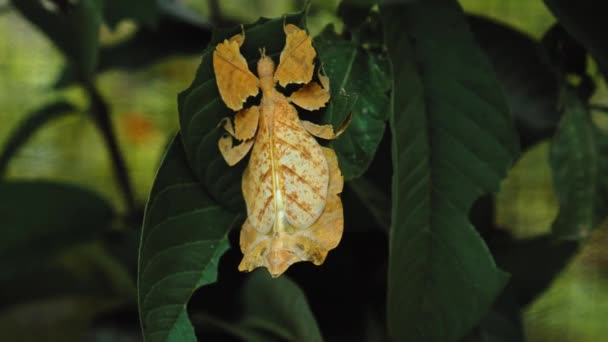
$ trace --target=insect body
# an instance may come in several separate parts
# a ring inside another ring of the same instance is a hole
[[[217,45],[213,58],[214,69],[220,95],[228,107],[237,111],[233,123],[228,117],[224,121],[224,127],[228,134],[221,138],[218,143],[221,152],[229,165],[234,165],[251,151],[251,157],[242,177],[242,188],[248,216],[241,230],[240,243],[244,256],[238,270],[248,271],[261,266],[267,267],[272,276],[279,276],[292,264],[299,261],[311,261],[318,265],[323,263],[328,251],[336,247],[341,238],[343,227],[342,205],[339,196],[342,190],[343,180],[334,151],[318,144],[312,135],[326,139],[333,139],[342,132],[334,133],[332,125],[322,126],[300,119],[294,104],[311,111],[325,106],[330,97],[328,79],[319,73],[320,84],[312,80],[314,69],[313,61],[316,53],[306,32],[289,23],[285,26],[286,44],[276,68],[273,60],[262,51],[257,66],[257,77],[248,69],[246,61],[239,50],[244,40],[244,35],[237,35]],[[283,86],[294,83],[305,84],[288,98],[276,89],[277,83]],[[260,105],[243,109],[243,102],[250,96],[258,94],[261,88],[262,94]]]

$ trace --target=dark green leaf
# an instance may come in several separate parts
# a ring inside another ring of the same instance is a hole
[[[388,93],[390,89],[390,81],[387,74],[388,62],[383,54],[370,52],[349,41],[340,38],[334,31],[332,26],[328,26],[319,36],[315,38],[314,43],[325,72],[330,80],[330,89],[333,97],[326,112],[322,114],[321,121],[331,123],[338,128],[349,112],[352,112],[352,121],[344,133],[337,139],[331,143],[337,154],[342,172],[346,180],[358,177],[365,172],[373,157],[384,132],[385,122],[388,117]],[[343,104],[339,102],[344,100],[349,103]]]
[[[12,0],[12,4],[25,17],[51,39],[56,46],[63,52],[69,61],[77,69],[79,77],[89,77],[95,69],[97,58],[99,28],[102,20],[102,0],[80,0],[74,5],[65,10],[52,10],[45,8],[41,0]]]
[[[4,148],[0,156],[0,177],[5,173],[10,161],[18,151],[29,139],[36,132],[47,123],[53,120],[75,111],[75,107],[70,103],[63,101],[59,101],[44,106],[30,114],[20,124],[12,133],[4,144]]]
[[[211,38],[211,28],[202,19],[192,15],[165,9],[159,14],[158,21],[154,28],[140,27],[132,37],[123,42],[109,46],[100,47],[99,60],[96,72],[119,69],[134,70],[146,67],[168,57],[178,55],[192,55],[200,53]],[[77,76],[74,71],[68,64],[54,86],[60,88],[69,85],[77,80]]]
[[[157,0],[104,0],[103,9],[104,18],[108,25],[113,28],[123,19],[132,19],[149,27],[153,27],[156,24],[158,7]]]
[[[244,312],[243,320],[240,324],[243,328],[270,334],[278,341],[307,341],[314,342],[323,340],[315,319],[309,307],[303,292],[296,284],[285,276],[273,279],[266,270],[257,270],[251,274],[245,285],[243,294]],[[259,341],[268,341],[268,339],[259,339]]]
[[[180,123],[185,150],[194,173],[213,199],[224,205],[231,207],[241,206],[243,202],[241,192],[241,176],[246,163],[244,161],[231,168],[226,164],[219,151],[217,142],[223,133],[222,129],[217,127],[221,119],[234,114],[224,104],[219,94],[216,84],[212,63],[212,55],[216,44],[224,39],[241,32],[241,27],[229,30],[215,32],[209,47],[204,51],[201,64],[192,85],[178,96]],[[255,70],[260,55],[259,48],[265,47],[267,56],[277,59],[284,45],[285,37],[282,26],[286,22],[295,24],[303,28],[304,14],[300,14],[272,20],[261,19],[257,23],[245,26],[245,41],[240,51],[248,61],[251,70]]]
[[[522,309],[515,300],[513,291],[508,287],[500,296],[494,304],[489,312],[484,316],[479,324],[462,342],[525,342],[525,337],[522,316]]]
[[[2,238],[0,244],[0,266],[3,270],[0,276],[0,281],[4,281],[19,273],[26,273],[37,269],[41,262],[57,255],[60,251],[85,241],[89,241],[99,237],[101,232],[107,229],[114,216],[113,210],[106,201],[93,192],[78,187],[65,184],[45,182],[21,182],[0,183],[0,225],[2,229]]]
[[[220,207],[209,198],[192,173],[183,150],[181,139],[177,137],[166,154],[155,181],[146,210],[140,245],[138,276],[138,297],[140,316],[146,341],[197,341],[186,310],[186,306],[194,290],[201,286],[212,283],[216,280],[218,260],[229,247],[227,235],[236,216]]]
[[[608,44],[606,44],[605,32],[608,32],[608,23],[605,19],[605,13],[601,10],[598,2],[593,0],[579,0],[575,1],[567,0],[544,0],[545,3],[557,18],[562,26],[576,39],[585,46],[596,60],[604,74],[608,76]]]
[[[554,72],[548,64],[548,59],[540,44],[525,34],[503,24],[481,17],[468,17],[472,31],[480,45],[487,55],[505,92],[506,98],[518,129],[522,148],[528,147],[541,140],[551,137],[556,129],[560,114],[557,109],[558,87],[558,78]]]
[[[474,200],[484,193],[496,190],[518,150],[507,105],[489,62],[475,43],[457,2],[449,0],[426,0],[409,5],[391,4],[380,7],[385,23],[385,41],[392,65],[393,87],[390,123],[392,135],[393,171],[393,204],[389,262],[388,307],[389,335],[395,341],[453,341],[463,337],[482,317],[505,284],[506,276],[496,266],[485,244],[468,220],[468,213]]]
[[[553,174],[553,181],[558,197],[560,206],[558,215],[552,226],[553,233],[556,237],[564,239],[578,239],[587,237],[591,231],[608,216],[608,181],[605,176],[608,172],[608,137],[597,129],[592,122],[589,112],[585,105],[578,97],[574,90],[565,90],[562,94],[563,117],[559,125],[558,131],[551,145],[550,157]]]

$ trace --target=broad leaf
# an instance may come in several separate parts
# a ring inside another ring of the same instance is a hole
[[[0,266],[3,270],[0,276],[0,281],[5,281],[20,273],[26,273],[38,270],[43,261],[52,258],[62,251],[83,242],[98,238],[103,231],[107,230],[114,216],[113,210],[106,201],[93,192],[71,185],[38,181],[19,181],[15,182],[0,183],[0,227],[2,227],[2,238],[0,242]]]
[[[321,121],[331,123],[335,126],[339,126],[349,112],[352,114],[352,121],[344,133],[337,139],[331,143],[338,156],[340,167],[346,180],[358,177],[365,172],[373,157],[384,132],[386,121],[388,117],[388,93],[390,89],[390,82],[387,75],[388,63],[386,58],[383,54],[371,52],[352,42],[341,38],[335,33],[332,26],[328,26],[314,41],[323,69],[330,80],[330,88],[333,100],[330,104],[326,112],[322,114]],[[337,102],[346,95],[346,101],[352,102],[339,109]]]
[[[253,272],[245,284],[243,294],[242,292],[244,306],[243,311],[244,315],[240,326],[246,329],[268,334],[275,339],[262,338],[258,341],[276,340],[281,341],[307,341],[314,342],[323,340],[315,319],[309,307],[303,292],[296,284],[285,276],[273,279],[266,270],[259,270]]]
[[[212,283],[216,280],[218,260],[228,248],[227,235],[236,216],[225,210],[210,199],[204,189],[191,172],[179,137],[176,137],[166,154],[157,176],[147,205],[140,244],[138,278],[138,299],[141,323],[146,341],[197,341],[186,310],[186,306],[194,290],[201,286]]]
[[[488,57],[505,92],[506,98],[517,127],[522,148],[528,147],[539,141],[552,136],[557,126],[560,114],[557,109],[558,91],[558,78],[547,61],[549,60],[540,44],[527,35],[508,26],[482,17],[468,17],[473,34]]]
[[[246,162],[242,161],[234,167],[229,167],[220,154],[217,143],[224,130],[217,126],[223,118],[235,114],[226,107],[219,94],[216,83],[212,62],[212,55],[217,43],[241,32],[241,27],[230,30],[215,32],[209,47],[203,52],[202,61],[192,85],[178,96],[178,102],[182,137],[191,168],[213,199],[226,206],[234,207],[242,205],[241,178]],[[270,20],[261,18],[257,23],[244,26],[245,34],[245,41],[241,48],[242,55],[247,59],[250,69],[254,71],[260,56],[260,48],[265,47],[265,53],[278,61],[278,57],[284,45],[285,37],[283,30],[283,23],[292,23],[302,27],[304,18],[303,14]]]
[[[545,3],[557,18],[562,26],[575,38],[587,48],[599,65],[605,76],[608,75],[608,46],[605,42],[605,34],[608,30],[608,23],[605,19],[605,13],[601,10],[598,2],[591,0],[579,0],[575,1],[567,0],[544,0]]]
[[[408,5],[390,4],[380,7],[385,23],[385,41],[392,65],[393,85],[390,125],[392,134],[393,176],[392,199],[393,204],[389,262],[388,307],[389,335],[395,341],[454,341],[464,336],[482,317],[505,284],[506,276],[496,266],[486,246],[467,218],[473,201],[484,193],[496,190],[518,150],[507,105],[489,62],[475,43],[457,2],[449,0],[427,0]]]
[[[102,19],[102,0],[81,0],[64,10],[58,9],[51,10],[44,7],[41,0],[12,0],[13,6],[25,17],[51,39],[56,46],[62,51],[69,61],[77,70],[79,77],[89,77],[94,71],[97,61],[97,52],[99,44],[98,34]]]
[[[4,144],[3,150],[0,154],[0,177],[6,172],[9,162],[19,150],[29,139],[33,135],[42,127],[49,122],[53,120],[74,112],[76,108],[71,104],[64,101],[59,101],[44,106],[30,114],[20,124],[11,134],[7,141]]]
[[[552,141],[550,155],[554,184],[559,200],[559,213],[552,227],[553,232],[556,237],[564,239],[577,239],[584,238],[608,216],[608,181],[606,177],[608,170],[608,136],[598,130],[591,120],[590,114],[586,106],[578,97],[574,90],[565,90],[562,95],[563,116],[556,135]]]
[[[133,36],[122,42],[108,46],[101,46],[99,54],[99,62],[95,72],[120,69],[129,70],[137,70],[151,65],[165,58],[178,55],[192,55],[200,53],[211,38],[211,28],[204,20],[191,14],[184,14],[178,11],[163,8],[159,15],[158,21],[154,27],[141,26]],[[67,64],[56,82],[54,87],[63,88],[78,80],[73,67]]]
[[[158,8],[158,0],[131,0],[127,1],[121,0],[104,0],[103,7],[104,18],[108,25],[113,28],[123,19],[132,19],[147,26],[152,27],[156,24]]]

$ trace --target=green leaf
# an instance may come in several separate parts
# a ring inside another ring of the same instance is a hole
[[[53,10],[45,8],[41,0],[11,0],[12,5],[26,18],[37,27],[61,50],[68,60],[77,69],[79,77],[85,78],[91,76],[97,63],[97,54],[99,43],[98,34],[102,19],[102,0],[81,0],[64,10],[55,9]]]
[[[157,176],[147,205],[140,245],[138,276],[138,298],[140,319],[146,341],[197,341],[186,310],[186,306],[194,290],[201,286],[215,282],[219,259],[229,247],[227,235],[236,216],[225,210],[210,199],[189,168],[180,138],[176,137],[165,156]]]
[[[120,21],[124,19],[132,19],[149,27],[153,27],[156,23],[158,9],[157,0],[131,0],[127,1],[121,0],[104,0],[103,9],[104,18],[110,27],[115,28]]]
[[[0,267],[3,271],[0,275],[0,282],[6,281],[17,274],[35,271],[42,261],[52,258],[65,249],[85,241],[90,241],[100,236],[103,231],[107,230],[114,216],[113,210],[106,201],[93,192],[71,185],[38,181],[21,181],[15,182],[0,183],[0,225],[3,234],[0,244]]]
[[[339,127],[347,115],[352,111],[352,120],[349,126],[341,136],[330,144],[336,151],[342,172],[346,180],[356,178],[362,175],[368,167],[383,135],[388,114],[390,82],[387,74],[388,62],[385,55],[369,51],[350,41],[344,40],[338,36],[330,24],[314,41],[323,69],[330,80],[330,87],[332,99],[325,113],[321,114],[321,121]],[[350,103],[340,105],[341,97]]]
[[[575,90],[564,90],[562,96],[563,116],[556,135],[551,144],[550,158],[553,175],[553,181],[559,200],[559,213],[552,226],[554,236],[563,239],[577,239],[584,238],[608,216],[608,181],[605,176],[608,172],[608,136],[598,130],[592,122],[588,108],[578,97]]]
[[[531,303],[549,287],[553,280],[564,268],[578,250],[578,243],[573,241],[559,241],[548,235],[522,240],[515,240],[510,238],[497,244],[489,244],[498,265],[511,274],[509,286],[513,291],[519,306],[523,307]]]
[[[278,341],[305,341],[314,342],[323,340],[315,319],[309,307],[303,292],[295,283],[285,276],[273,279],[266,270],[257,270],[252,273],[245,284],[243,294],[244,312],[244,318],[240,324],[244,328],[268,333],[276,337]],[[258,341],[269,341],[266,337]]]
[[[180,124],[184,146],[191,167],[197,178],[208,191],[210,196],[221,204],[233,208],[244,205],[241,193],[241,176],[246,163],[242,162],[233,167],[228,166],[219,152],[217,142],[223,133],[223,128],[216,127],[223,118],[234,114],[224,104],[219,94],[216,83],[212,63],[212,54],[217,43],[223,40],[241,32],[241,27],[228,30],[215,32],[209,46],[203,53],[202,60],[192,85],[178,96],[178,103],[180,118]],[[286,40],[283,30],[284,23],[292,23],[304,28],[304,13],[284,17],[277,19],[261,19],[254,24],[244,26],[246,40],[241,48],[241,52],[248,61],[250,69],[254,71],[260,56],[259,48],[265,47],[267,55],[277,60]]]
[[[5,173],[10,161],[22,146],[28,141],[30,137],[46,124],[53,120],[74,112],[76,108],[71,104],[64,101],[58,101],[53,103],[46,105],[41,108],[36,110],[30,114],[19,125],[11,134],[8,139],[4,144],[4,148],[0,156],[0,177]]]
[[[388,315],[389,335],[395,341],[454,341],[464,336],[482,317],[505,284],[506,276],[496,266],[485,244],[467,218],[472,204],[481,194],[496,190],[518,151],[507,105],[489,62],[475,43],[457,2],[445,0],[426,0],[409,5],[389,4],[380,7],[384,22],[385,41],[392,64],[393,86],[391,115],[389,120],[393,139],[392,144],[393,165],[392,210],[388,280]]]
[[[517,127],[522,148],[530,146],[553,135],[560,117],[557,107],[559,87],[558,77],[547,62],[549,59],[539,43],[527,35],[508,26],[482,17],[468,16],[472,31],[481,47],[487,55],[505,92],[506,98]]]
[[[159,15],[158,21],[154,27],[140,27],[134,35],[125,41],[108,46],[101,46],[99,54],[99,62],[96,69],[96,73],[112,70],[136,70],[147,67],[165,58],[178,55],[192,55],[199,54],[211,38],[211,28],[203,19],[189,13],[183,13],[173,8],[169,9],[163,8]],[[74,69],[68,64],[61,73],[54,86],[58,88],[63,88],[78,80]]]
[[[575,1],[567,0],[544,0],[545,3],[557,18],[562,26],[576,39],[588,49],[591,54],[596,60],[605,76],[608,75],[608,44],[605,43],[605,34],[608,30],[608,23],[605,19],[605,13],[598,6],[598,2],[591,0],[579,0]]]

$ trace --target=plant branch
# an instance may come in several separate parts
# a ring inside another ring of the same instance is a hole
[[[109,151],[113,164],[114,172],[125,200],[130,216],[135,216],[137,212],[133,190],[129,177],[127,167],[118,145],[111,121],[109,108],[104,99],[95,86],[92,81],[84,81],[83,86],[90,100],[90,112],[97,126],[101,133]]]
[[[216,25],[220,24],[222,20],[221,13],[220,5],[218,0],[208,0],[209,11],[210,13],[209,17],[210,17],[213,24]]]
[[[594,104],[590,104],[589,108],[592,110],[603,111],[601,112],[608,113],[608,105]]]

